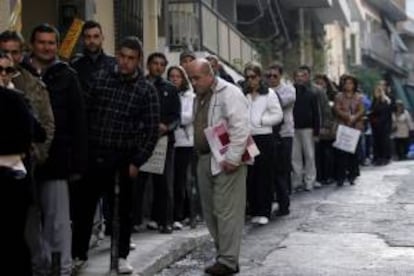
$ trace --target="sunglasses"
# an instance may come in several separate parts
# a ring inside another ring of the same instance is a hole
[[[16,55],[20,53],[20,51],[18,50],[1,50],[6,54]]]
[[[0,66],[0,73],[3,72],[5,72],[7,74],[11,74],[15,73],[15,68],[13,67],[8,66],[10,67],[4,67]]]
[[[254,79],[258,76],[256,75],[246,75],[245,78],[246,80],[253,79]]]
[[[269,78],[278,78],[281,76],[277,74],[266,74],[266,77]]]

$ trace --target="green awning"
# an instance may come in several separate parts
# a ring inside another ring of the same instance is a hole
[[[408,97],[406,90],[405,90],[402,82],[399,78],[395,76],[391,76],[392,83],[392,87],[395,94],[396,98],[401,100],[404,104],[408,110],[412,111],[414,107],[414,97]]]
[[[410,111],[414,112],[414,86],[412,85],[405,85],[404,88],[406,92],[406,95],[411,104],[411,107],[413,107]]]

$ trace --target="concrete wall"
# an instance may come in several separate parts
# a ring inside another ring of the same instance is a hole
[[[58,23],[58,1],[54,0],[35,0],[37,1],[29,0],[22,0],[22,23],[23,27],[22,31],[23,35],[27,40],[33,28],[37,25],[43,23],[48,23],[56,26]]]
[[[8,26],[8,22],[10,14],[10,9],[9,0],[0,0],[0,31],[1,31],[5,30]]]
[[[332,80],[338,81],[340,76],[346,72],[346,47],[345,49],[346,35],[345,28],[341,26],[337,23],[325,25],[325,29],[326,33],[325,40],[327,45],[326,58],[326,73]]]
[[[114,8],[112,0],[97,0],[95,2],[96,12],[94,16],[94,20],[99,21],[102,26],[105,39],[104,42],[104,49],[106,53],[114,55],[115,51],[115,36],[114,13]]]

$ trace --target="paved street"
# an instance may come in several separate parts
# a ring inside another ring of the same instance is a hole
[[[241,275],[307,275],[414,275],[414,162],[395,162],[385,167],[370,167],[363,170],[362,175],[355,186],[346,185],[340,189],[332,185],[310,193],[301,193],[293,196],[291,216],[274,220],[267,226],[257,228],[247,225],[242,248],[241,265]],[[158,274],[163,276],[182,275],[194,276],[203,275],[202,268],[213,261],[214,256],[211,241],[179,262]]]

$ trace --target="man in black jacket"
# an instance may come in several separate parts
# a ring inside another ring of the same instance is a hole
[[[41,78],[46,85],[49,92],[55,120],[55,135],[50,150],[48,159],[36,171],[36,178],[38,185],[38,201],[41,215],[30,218],[30,235],[34,275],[46,275],[50,273],[52,258],[60,256],[59,260],[61,268],[60,275],[65,276],[71,275],[72,264],[71,251],[71,226],[69,212],[68,178],[79,179],[85,170],[87,158],[86,154],[87,132],[85,108],[79,81],[74,70],[68,64],[61,61],[57,58],[59,35],[55,28],[47,24],[42,24],[33,29],[30,40],[32,51],[31,55],[24,60],[22,65],[35,76]]]
[[[82,27],[81,36],[81,40],[84,48],[82,53],[78,54],[71,62],[71,66],[76,70],[84,92],[88,91],[89,86],[93,81],[93,77],[94,73],[102,69],[112,69],[116,62],[115,58],[106,54],[103,50],[103,44],[104,38],[101,25],[95,21],[86,21]]]
[[[162,78],[163,73],[164,73],[168,62],[164,54],[159,52],[150,54],[147,60],[147,68],[149,73],[146,78],[156,87],[160,101],[160,115],[159,134],[160,138],[167,137],[168,141],[167,152],[165,163],[164,172],[162,175],[156,174],[151,174],[153,182],[153,200],[151,217],[157,224],[161,233],[172,233],[173,214],[174,162],[174,142],[175,144],[174,130],[180,126],[180,118],[181,106],[178,92],[175,86],[168,81]],[[145,176],[139,179],[139,185],[143,185],[146,181]],[[142,188],[138,195],[141,200],[144,191]]]
[[[296,99],[293,111],[295,130],[292,152],[292,167],[293,171],[292,178],[292,188],[300,188],[304,185],[305,191],[311,191],[314,187],[316,179],[315,152],[314,140],[318,138],[319,134],[320,124],[319,111],[317,97],[308,87],[306,81],[306,72],[299,68],[295,73],[295,77]]]
[[[104,38],[101,25],[97,22],[91,20],[84,23],[81,33],[81,40],[83,47],[83,52],[75,56],[70,65],[76,70],[84,93],[86,94],[94,80],[94,75],[100,70],[113,70],[116,63],[115,57],[107,55],[103,50],[103,44]],[[72,215],[82,214],[83,210],[74,210],[79,207],[82,208],[82,204],[77,203],[79,198],[83,198],[83,194],[86,186],[85,179],[78,181],[70,182],[71,213]],[[104,210],[103,214],[105,219],[100,222],[96,227],[94,233],[100,234],[103,229],[103,221],[106,221],[106,232],[110,234],[111,222],[110,212],[106,195],[104,199],[102,206],[105,208],[99,210],[100,213]],[[76,231],[73,237],[74,241],[78,239]],[[76,248],[76,244],[71,247]]]

